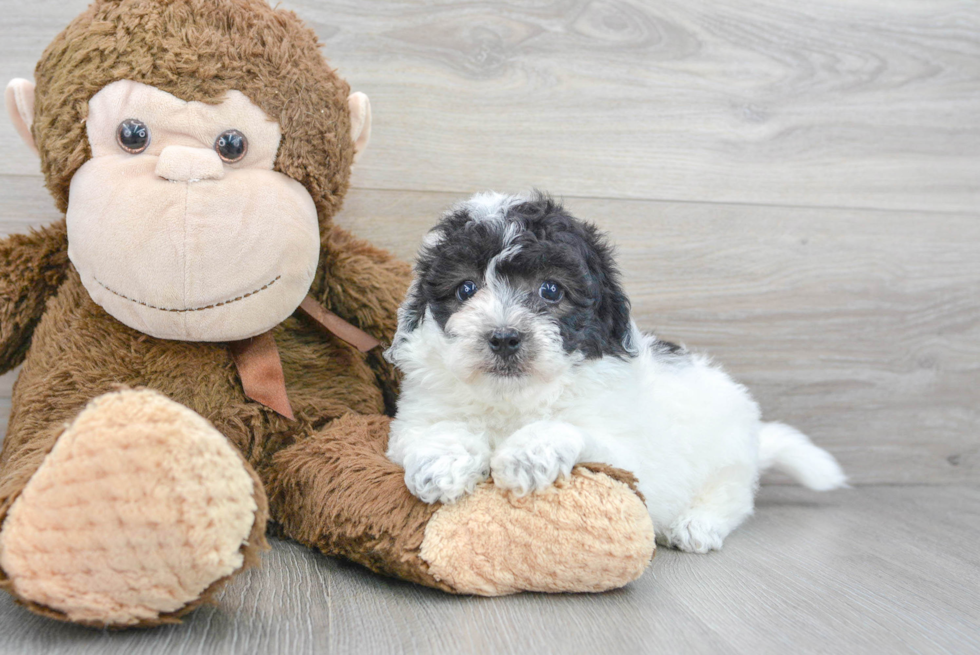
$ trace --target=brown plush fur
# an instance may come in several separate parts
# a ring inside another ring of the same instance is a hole
[[[180,618],[206,603],[228,582],[243,570],[259,565],[261,553],[270,548],[266,536],[266,527],[269,516],[268,502],[262,490],[262,483],[255,471],[245,463],[246,469],[254,483],[255,492],[253,496],[258,508],[249,536],[241,549],[244,559],[242,566],[230,575],[215,581],[195,600],[176,611],[163,614],[153,620],[145,620],[121,626],[107,625],[103,622],[75,622],[86,627],[117,629],[154,627],[160,625],[181,623]],[[64,612],[24,599],[15,599],[36,614],[61,621],[70,621]],[[0,575],[0,588],[14,594],[10,582]]]
[[[48,297],[52,295],[64,279],[68,264],[66,227],[64,220],[26,235],[15,235],[4,241],[0,241],[0,373],[8,371],[23,361],[34,330],[44,311]]]
[[[645,502],[644,496],[638,489],[638,480],[633,473],[602,463],[596,462],[591,462],[587,463],[582,463],[581,466],[595,473],[601,473],[629,487],[631,491],[637,495],[641,500]]]
[[[97,0],[48,46],[36,68],[35,120],[31,128],[41,156],[43,172],[60,212],[67,210],[69,182],[77,169],[91,156],[84,129],[89,98],[110,82],[127,79],[154,86],[183,100],[217,103],[228,90],[239,90],[281,125],[283,136],[275,169],[301,182],[311,194],[323,220],[328,220],[338,210],[347,187],[353,152],[347,103],[350,87],[323,62],[315,34],[291,12],[272,8],[266,0]]]
[[[280,513],[274,515],[287,534],[328,554],[342,556],[376,571],[453,592],[453,588],[428,575],[427,565],[419,556],[426,524],[440,506],[420,503],[409,493],[404,483],[404,471],[385,457],[390,419],[384,416],[366,417],[347,415],[313,436],[277,453],[265,476],[270,502]],[[322,498],[346,496],[352,502],[341,504],[322,503]]]
[[[346,190],[353,154],[347,98],[350,87],[324,63],[315,35],[291,12],[273,9],[263,0],[99,0],[75,20],[47,48],[35,71],[37,86],[33,131],[46,181],[59,209],[66,211],[72,174],[91,156],[84,128],[88,99],[108,83],[125,78],[152,85],[185,100],[216,103],[232,88],[241,91],[281,125],[283,136],[274,169],[302,182],[316,202],[322,235],[320,266],[311,293],[328,308],[387,343],[395,331],[397,308],[410,279],[409,266],[330,224]],[[351,412],[375,417],[391,405],[397,385],[394,370],[375,353],[364,355],[297,314],[274,330],[297,422],[289,421],[245,397],[227,345],[158,340],[125,327],[92,302],[67,259],[64,220],[33,234],[10,237],[0,245],[0,372],[27,361],[15,387],[11,417],[0,460],[0,522],[65,427],[90,399],[123,386],[154,388],[206,417],[237,446],[250,466],[273,475],[272,454],[308,437],[334,419]],[[245,565],[254,564],[265,539],[249,539]],[[266,501],[261,496],[255,529],[260,536],[265,531]],[[50,608],[31,608],[58,619],[64,616]],[[158,621],[171,621],[200,602]],[[276,513],[281,520],[291,509],[279,506]],[[11,586],[0,571],[0,586]]]
[[[152,388],[200,413],[236,445],[247,461],[263,474],[264,482],[283,479],[277,468],[293,466],[288,455],[272,460],[279,450],[310,438],[333,419],[352,413],[362,415],[347,420],[366,422],[367,427],[384,409],[384,393],[368,356],[323,331],[309,319],[294,315],[274,331],[281,355],[290,399],[297,419],[294,423],[245,397],[227,345],[158,340],[136,332],[109,316],[89,298],[73,268],[69,266],[67,278],[37,327],[28,356],[15,387],[10,421],[0,462],[0,521],[65,427],[90,399],[124,386]],[[408,279],[407,266],[361,243],[361,250],[374,256],[374,268],[368,265],[363,254],[351,253],[346,265],[352,267],[364,292],[371,286],[363,277],[366,268],[373,272],[367,279],[385,287],[377,296],[403,292]],[[317,494],[304,498],[298,507],[282,502],[272,508],[274,518],[285,523],[295,513],[305,514],[311,506],[338,506],[336,495],[346,493],[343,485],[318,489]],[[286,534],[331,554],[351,556],[350,548],[327,549],[320,540],[286,529]],[[339,470],[357,470],[363,452],[343,450]],[[354,513],[369,512],[375,508],[360,504],[360,498],[347,498],[345,505]],[[428,508],[406,493],[404,511],[411,514]],[[350,320],[357,320],[352,308],[330,303],[327,307]],[[424,582],[403,566],[385,571]],[[327,466],[311,475],[327,480],[335,471]],[[360,307],[361,295],[347,292],[343,299]],[[349,269],[335,261],[333,273],[343,277]],[[263,542],[258,541],[245,552],[250,563],[256,561],[251,552]],[[373,334],[390,340],[394,328]],[[403,538],[421,540],[421,528]],[[327,297],[324,288],[313,288],[314,296]],[[372,323],[383,326],[387,319],[377,315]],[[363,315],[365,324],[372,324],[371,315]],[[303,518],[294,518],[290,525],[302,523]],[[357,540],[360,536],[348,533],[347,539]],[[387,307],[388,315],[394,316],[394,307]],[[322,525],[322,532],[335,528]]]
[[[121,387],[149,387],[201,414],[236,446],[258,484],[256,522],[244,549],[246,566],[256,563],[264,542],[267,507],[262,488],[269,493],[268,513],[287,535],[326,553],[346,557],[381,572],[451,591],[452,587],[432,577],[418,554],[427,521],[439,509],[416,500],[405,489],[400,470],[384,457],[388,420],[397,390],[397,375],[376,349],[366,355],[322,330],[297,313],[274,329],[295,421],[290,421],[245,396],[227,344],[158,340],[124,326],[92,301],[67,257],[64,221],[37,232],[0,241],[0,373],[25,361],[14,391],[9,426],[0,457],[0,523],[66,427],[90,400]],[[90,155],[84,127],[88,99],[111,81],[129,79],[158,87],[182,99],[217,102],[227,90],[239,89],[281,125],[283,138],[274,168],[304,184],[316,202],[321,228],[321,256],[311,294],[326,307],[387,344],[395,333],[398,307],[410,280],[410,267],[330,223],[345,193],[353,154],[347,105],[348,86],[322,61],[314,35],[290,12],[272,9],[262,0],[98,0],[51,43],[38,64],[34,132],[47,184],[60,210],[67,209],[69,180]],[[204,600],[224,582],[218,580],[201,598],[178,611],[140,625],[172,622]],[[26,602],[33,611],[64,620],[58,611]],[[14,593],[10,582],[0,570],[0,587]]]

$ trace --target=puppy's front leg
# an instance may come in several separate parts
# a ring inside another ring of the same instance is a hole
[[[488,478],[490,467],[490,450],[487,437],[470,432],[465,423],[445,421],[435,423],[425,427],[417,427],[406,430],[393,429],[387,455],[390,459],[404,468],[406,485],[412,494],[427,503],[454,503],[466,493],[473,493],[476,484]]]
[[[571,424],[559,421],[542,420],[531,423],[516,431],[497,448],[490,463],[495,485],[512,491],[519,496],[548,487],[560,476],[569,476],[574,465],[580,462],[595,459],[593,441],[587,433]]]

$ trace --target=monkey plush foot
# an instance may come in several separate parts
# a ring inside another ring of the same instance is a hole
[[[82,624],[119,627],[173,622],[254,557],[253,550],[264,546],[264,500],[261,489],[235,449],[204,418],[152,391],[122,391],[101,396],[86,407],[62,435],[11,508],[0,533],[0,564],[15,595],[34,611]]]
[[[558,480],[552,488],[520,498],[498,488],[491,481],[482,484],[475,492],[455,504],[443,506],[429,519],[419,557],[428,564],[428,573],[457,592],[493,596],[525,591],[554,592],[598,592],[620,587],[639,577],[655,554],[654,529],[642,499],[633,491],[632,475],[603,465],[578,466],[567,480]]]
[[[635,491],[635,479],[627,472],[594,463],[576,467],[570,477],[545,490],[520,498],[487,482],[453,505],[428,504],[413,496],[406,487],[404,469],[385,457],[390,421],[387,417],[348,415],[276,454],[264,478],[275,518],[289,537],[331,555],[350,559],[377,571],[454,593],[495,596],[523,591],[594,592],[619,588],[642,575],[655,551],[653,524],[641,498]]]

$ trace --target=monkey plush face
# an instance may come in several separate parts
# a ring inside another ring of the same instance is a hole
[[[67,216],[69,255],[91,297],[111,315],[130,327],[159,338],[201,341],[228,341],[246,338],[268,330],[289,316],[306,296],[316,270],[320,240],[316,207],[308,191],[298,182],[272,169],[281,139],[280,127],[239,91],[230,91],[219,105],[184,101],[152,86],[126,80],[108,84],[90,99],[86,129],[92,156],[71,178]]]
[[[19,135],[40,158],[41,170],[58,208],[67,214],[69,255],[91,297],[121,322],[155,337],[199,341],[233,341],[273,328],[299,305],[316,276],[321,234],[326,234],[348,188],[351,165],[370,137],[370,104],[364,94],[355,92],[324,60],[316,35],[290,11],[271,6],[267,0],[96,0],[47,47],[35,70],[36,83],[14,79],[6,89],[6,105]]]

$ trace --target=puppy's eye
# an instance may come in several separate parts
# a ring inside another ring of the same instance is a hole
[[[222,160],[227,163],[236,163],[245,157],[248,149],[248,143],[247,139],[243,133],[235,129],[231,129],[224,132],[217,137],[214,144],[214,149]]]
[[[467,280],[461,283],[456,290],[456,297],[462,302],[464,302],[475,294],[477,290],[477,285],[472,281]]]
[[[120,123],[117,129],[116,135],[117,143],[121,149],[130,154],[138,154],[144,151],[150,143],[150,132],[148,126],[144,123],[136,119],[127,119]]]
[[[556,283],[553,281],[547,280],[541,283],[539,290],[539,294],[541,298],[550,303],[557,303],[563,298],[564,292],[562,288]]]

